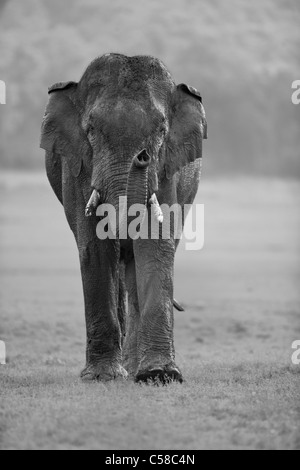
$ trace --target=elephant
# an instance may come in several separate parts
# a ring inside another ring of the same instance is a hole
[[[202,155],[202,140],[207,138],[207,122],[201,95],[196,89],[185,84],[176,85],[166,66],[158,59],[151,56],[126,56],[122,54],[110,53],[97,58],[88,66],[79,82],[60,82],[49,88],[49,98],[42,124],[40,145],[46,152],[46,172],[54,193],[63,206],[68,223],[75,237],[79,253],[85,308],[86,330],[86,365],[80,376],[83,381],[107,381],[119,378],[131,378],[138,383],[152,381],[163,383],[183,381],[182,373],[175,361],[174,330],[174,306],[180,308],[173,299],[175,254],[179,241],[171,233],[169,238],[143,239],[121,239],[118,235],[114,238],[100,239],[97,235],[98,209],[107,204],[117,207],[120,196],[127,197],[128,208],[133,204],[144,205],[147,218],[151,203],[172,205],[176,203],[182,206],[193,203],[200,183]]]

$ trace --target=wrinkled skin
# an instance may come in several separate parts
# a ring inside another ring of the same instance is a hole
[[[131,58],[116,54],[108,54],[93,61],[78,83],[71,82],[54,85],[49,91],[50,96],[42,127],[41,147],[46,150],[46,165],[48,178],[57,197],[64,206],[66,217],[78,245],[84,294],[87,335],[86,366],[81,375],[83,380],[109,380],[130,375],[140,382],[155,378],[162,381],[175,380],[182,381],[182,376],[175,362],[173,331],[173,278],[175,253],[178,243],[172,236],[167,240],[98,240],[95,230],[100,219],[94,214],[90,217],[85,216],[86,206],[94,189],[99,195],[99,204],[110,203],[117,207],[118,197],[127,195],[129,207],[132,203],[146,204],[154,192],[160,204],[191,204],[196,195],[200,178],[200,168],[202,153],[202,139],[207,137],[205,113],[199,92],[184,85],[176,86],[165,66],[156,58],[139,56]]]

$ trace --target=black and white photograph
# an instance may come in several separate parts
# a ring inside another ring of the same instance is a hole
[[[160,465],[199,465],[202,450],[300,450],[300,0],[64,0],[0,0],[0,450],[98,450],[101,465],[123,465],[135,468]]]

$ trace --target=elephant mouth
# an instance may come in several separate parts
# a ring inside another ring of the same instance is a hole
[[[144,149],[133,159],[128,176],[125,203],[123,196],[122,204],[120,204],[120,196],[115,195],[113,205],[116,209],[117,213],[117,220],[120,220],[117,236],[121,227],[128,226],[136,214],[135,209],[139,210],[139,220],[143,222],[147,214],[149,207],[154,217],[159,223],[163,223],[163,213],[159,204],[155,190],[157,191],[157,173],[151,168],[149,169],[151,159]],[[99,192],[94,189],[88,202],[85,209],[85,213],[86,217],[91,217],[97,213],[97,209],[101,204],[101,198]]]

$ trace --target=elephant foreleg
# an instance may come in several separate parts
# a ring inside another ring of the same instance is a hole
[[[118,317],[121,331],[122,339],[122,348],[124,343],[126,332],[127,314],[128,306],[126,291],[126,281],[125,274],[126,270],[125,265],[122,261],[120,264],[119,283],[119,296],[118,313]]]
[[[87,335],[87,364],[81,375],[83,380],[111,380],[119,376],[126,377],[127,373],[122,366],[122,334],[118,315],[119,291],[119,274],[118,270],[113,268],[113,264],[114,250],[108,244],[105,248],[100,245],[106,242],[100,242],[95,240],[90,242],[85,246],[79,247],[80,259],[84,293]]]
[[[70,226],[75,236],[79,252],[84,296],[87,338],[86,357],[86,366],[81,375],[83,380],[110,380],[119,376],[126,377],[127,373],[122,366],[122,328],[123,308],[120,304],[123,299],[121,294],[120,283],[119,248],[117,243],[113,240],[99,240],[96,233],[98,219],[94,216],[87,218],[85,214],[86,200],[81,191],[78,184],[69,175],[67,166],[65,165],[66,173],[63,177],[68,184],[64,184],[64,204],[66,216]]]
[[[174,334],[173,293],[173,283],[175,248],[174,240],[137,240],[134,244],[138,297],[141,315],[139,327],[137,348],[138,354],[138,370],[136,376],[136,381],[144,381],[157,378],[162,381],[176,380],[182,381],[181,373],[175,363]]]

